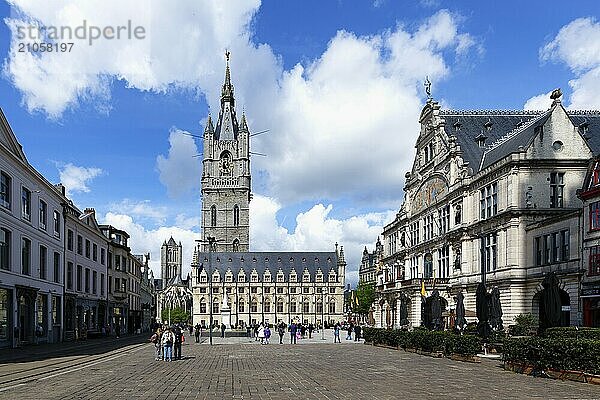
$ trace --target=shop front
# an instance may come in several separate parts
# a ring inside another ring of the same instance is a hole
[[[584,285],[582,288],[581,297],[583,304],[583,324],[587,327],[600,327],[600,282],[596,282],[594,285]]]

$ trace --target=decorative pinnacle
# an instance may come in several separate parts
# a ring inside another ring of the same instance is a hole
[[[222,88],[222,93],[221,98],[222,102],[227,98],[233,102],[234,90],[232,83],[231,85],[230,70],[229,63],[230,57],[230,53],[227,49],[225,53],[226,58],[226,62],[225,81]]]
[[[431,99],[431,82],[428,77],[427,75],[424,83],[425,91],[427,95],[428,99]]]

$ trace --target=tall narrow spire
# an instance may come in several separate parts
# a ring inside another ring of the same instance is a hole
[[[227,49],[225,53],[226,59],[226,64],[225,79],[222,90],[221,100],[222,106],[225,101],[229,101],[233,107],[234,103],[234,88],[231,82],[229,62],[230,57],[230,53]]]

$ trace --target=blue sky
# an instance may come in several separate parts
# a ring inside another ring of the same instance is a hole
[[[557,2],[403,1],[269,1],[179,2],[132,0],[124,2],[52,0],[33,5],[21,0],[0,3],[0,52],[4,61],[0,81],[0,104],[32,164],[52,182],[71,181],[70,195],[80,207],[95,207],[102,222],[118,224],[132,233],[134,251],[152,251],[156,269],[160,243],[171,234],[185,243],[187,259],[199,230],[199,158],[195,158],[194,140],[177,132],[201,133],[210,106],[214,117],[218,112],[218,97],[223,78],[225,48],[232,49],[232,77],[236,90],[238,113],[246,109],[252,131],[271,130],[253,141],[253,150],[267,154],[266,158],[253,158],[254,214],[251,245],[254,249],[329,250],[336,241],[346,245],[351,271],[356,271],[362,246],[371,245],[401,204],[404,172],[411,166],[419,110],[424,100],[422,82],[426,75],[431,76],[433,96],[447,107],[466,109],[545,107],[548,91],[561,86],[567,105],[597,109],[600,102],[592,89],[600,88],[599,9],[596,1]],[[83,17],[101,26],[119,25],[126,17],[147,28],[148,39],[138,42],[99,42],[90,47],[78,42],[72,54],[24,56],[15,52],[18,42],[10,27],[33,19],[46,26],[78,24]]]

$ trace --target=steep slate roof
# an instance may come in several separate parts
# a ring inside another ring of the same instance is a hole
[[[463,159],[475,173],[489,166],[510,154],[519,151],[519,147],[527,148],[535,136],[535,128],[544,124],[550,115],[550,111],[496,110],[476,110],[470,111],[440,110],[440,114],[445,120],[445,129],[447,134],[455,136],[462,151]],[[595,155],[600,155],[600,111],[571,111],[566,111],[575,127],[580,127],[583,123],[587,124],[584,136]],[[484,147],[479,146],[476,138],[483,133],[487,138]],[[487,129],[486,125],[491,123],[491,129]]]
[[[508,133],[496,142],[491,144],[484,153],[483,158],[479,166],[479,170],[486,168],[510,154],[517,152],[521,148],[526,149],[533,141],[536,134],[536,130],[539,126],[543,126],[550,116],[552,112],[549,110],[544,113],[537,116],[531,119],[526,123]]]
[[[324,275],[323,281],[327,281],[329,272],[332,268],[337,274],[337,256],[335,252],[222,252],[216,253],[200,252],[198,258],[200,265],[200,269],[206,269],[209,273],[209,256],[212,257],[212,271],[218,271],[223,277],[229,268],[234,275],[234,279],[242,268],[248,277],[255,268],[261,281],[266,270],[269,269],[273,282],[276,278],[276,275],[280,268],[287,278],[292,270],[294,270],[300,282],[304,270],[308,269],[313,282],[319,267]]]
[[[447,134],[455,136],[462,151],[462,157],[464,161],[469,163],[469,167],[476,173],[479,169],[484,152],[489,145],[495,142],[514,129],[523,124],[538,116],[541,112],[537,111],[501,110],[474,110],[472,111],[440,110],[440,115],[446,120],[445,129]],[[487,138],[484,147],[480,147],[476,139],[482,132]],[[491,129],[487,129],[485,125],[491,122]],[[459,129],[454,128],[458,123],[460,125]]]
[[[592,151],[595,156],[600,155],[600,110],[589,111],[585,110],[583,111],[568,111],[568,115],[575,126],[578,127],[580,132],[586,140]]]

